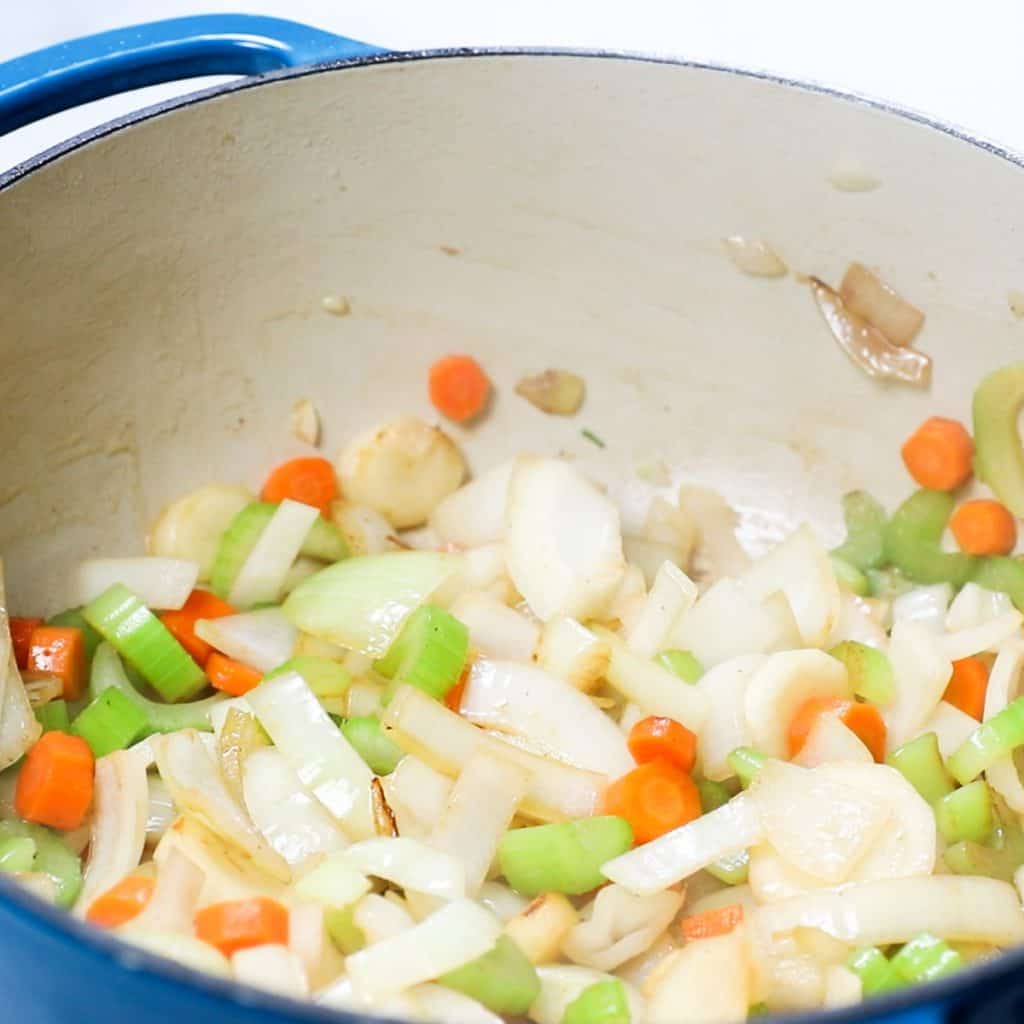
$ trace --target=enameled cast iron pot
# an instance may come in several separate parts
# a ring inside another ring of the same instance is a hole
[[[895,443],[928,413],[966,416],[971,388],[983,372],[1021,356],[1024,328],[1007,310],[1006,291],[1024,286],[1024,170],[1019,160],[922,118],[826,91],[720,68],[602,53],[470,51],[395,54],[274,19],[227,16],[171,21],[82,40],[0,66],[0,132],[103,95],[174,78],[227,73],[258,75],[105,125],[0,177],[0,539],[13,607],[35,615],[68,604],[67,564],[90,553],[140,550],[146,524],[167,500],[207,480],[258,482],[269,462],[299,451],[285,428],[291,404],[307,396],[323,413],[328,453],[353,429],[406,410],[426,414],[425,369],[439,354],[463,350],[478,355],[499,386],[490,421],[459,438],[476,467],[524,449],[571,452],[639,509],[653,490],[634,475],[637,464],[661,457],[680,478],[713,484],[742,510],[745,540],[773,539],[803,518],[835,538],[839,494],[862,484],[890,503],[907,491]],[[279,1024],[347,1018],[198,977],[124,947],[0,881],[0,1021],[90,1024]],[[878,387],[841,356],[802,285],[744,277],[720,254],[719,239],[735,232],[769,239],[793,267],[835,282],[853,258],[871,264],[929,314],[920,343],[936,360],[930,394]],[[925,990],[913,990],[830,1020],[1005,1021],[1024,1015],[1024,951]],[[509,394],[520,374],[564,365],[586,376],[589,397],[581,420],[547,419]],[[837,190],[828,175],[842,161],[861,164],[882,183],[858,194]],[[348,295],[353,313],[343,320],[323,313],[321,298]],[[584,425],[607,441],[600,451],[579,436]]]

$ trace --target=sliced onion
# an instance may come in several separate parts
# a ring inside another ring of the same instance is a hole
[[[143,909],[131,922],[131,927],[151,931],[192,935],[194,930],[194,917],[205,879],[205,872],[180,849],[172,849],[157,867],[155,886],[149,901]]]
[[[319,445],[321,428],[319,412],[309,399],[300,399],[293,406],[289,416],[289,429],[291,434],[299,440],[315,448]]]
[[[451,779],[432,768],[425,761],[408,754],[399,763],[396,769],[382,781],[386,797],[398,821],[399,833],[417,838],[425,838],[442,816],[453,784]]]
[[[681,568],[689,565],[699,538],[699,532],[696,517],[688,510],[657,497],[650,504],[641,534],[626,535],[623,539],[624,551],[628,562],[636,565],[641,569],[648,584],[653,584],[659,569],[666,560]]]
[[[610,662],[611,654],[608,644],[576,620],[566,617],[558,617],[545,624],[541,631],[535,654],[537,666],[549,674],[563,680],[584,693],[589,693],[596,687],[606,672]]]
[[[318,989],[337,978],[343,971],[344,959],[328,936],[325,925],[325,907],[316,903],[304,902],[289,907],[288,936],[288,947],[302,965],[311,988]]]
[[[997,618],[1013,610],[1012,601],[1006,593],[987,589],[969,581],[959,591],[949,607],[945,620],[945,629],[952,633],[978,626]]]
[[[994,663],[989,677],[986,693],[983,720],[987,721],[994,717],[1020,695],[1024,665],[1024,641],[1015,641],[1004,645]],[[1024,789],[1014,757],[1010,755],[1001,759],[987,769],[986,778],[989,783],[1003,798],[1011,809],[1018,813],[1024,813]]]
[[[451,613],[465,625],[469,631],[471,647],[488,657],[528,662],[532,657],[540,632],[538,626],[524,615],[509,607],[493,595],[485,592],[470,592],[459,597],[450,607]]]
[[[230,963],[216,948],[189,935],[146,930],[134,928],[130,925],[118,931],[118,938],[142,949],[151,954],[169,959],[186,968],[219,977],[228,978],[232,975]]]
[[[26,672],[22,676],[22,682],[30,705],[36,709],[62,697],[65,682],[61,677],[47,673]]]
[[[525,376],[516,383],[515,390],[517,394],[523,397],[539,410],[549,414],[567,416],[575,414],[582,405],[585,392],[585,385],[583,379],[577,375],[566,370],[558,369],[550,369],[532,376]]]
[[[602,866],[602,873],[610,880],[637,894],[654,893],[679,882],[724,856],[746,848],[759,841],[764,833],[760,812],[755,800],[744,792],[708,814],[613,859]]]
[[[613,623],[617,620],[628,625],[642,610],[647,592],[647,587],[644,573],[638,565],[628,564],[602,616],[604,621]]]
[[[734,773],[728,762],[728,755],[737,747],[751,743],[744,706],[744,697],[747,686],[758,669],[767,661],[765,655],[755,654],[740,656],[718,664],[703,675],[695,684],[707,697],[708,713],[701,730],[698,750],[704,775],[708,779],[719,781],[731,777]]]
[[[447,900],[461,899],[465,894],[465,872],[462,862],[456,857],[410,838],[377,838],[356,843],[347,849],[343,856],[346,863],[362,873],[389,881],[403,889],[435,896]]]
[[[114,584],[121,583],[133,592],[150,608],[166,610],[181,609],[198,580],[200,568],[198,562],[162,557],[94,559],[81,562],[78,571],[77,590],[79,604],[88,604]]]
[[[555,961],[560,958],[562,942],[578,920],[577,910],[563,893],[548,892],[539,895],[506,922],[505,934],[513,940],[531,962],[537,964]]]
[[[612,720],[600,710],[581,691],[535,667],[519,663],[478,659],[473,663],[460,705],[460,714],[470,722],[528,739],[532,745],[574,765],[615,778],[636,767],[624,738]]]
[[[507,604],[520,600],[507,575],[504,544],[494,543],[464,550],[460,553],[457,571],[434,592],[431,602],[450,609],[463,595],[480,592],[487,592]]]
[[[923,931],[949,941],[987,942],[1000,946],[1013,946],[1024,942],[1024,915],[1015,888],[1006,882],[975,876],[938,875],[934,876],[873,881],[827,889],[761,908],[757,913],[757,925],[771,936],[801,927],[816,928],[840,940],[861,945],[884,945],[907,942]]]
[[[41,727],[36,719],[27,695],[16,662],[10,636],[4,578],[3,562],[0,558],[0,771],[17,762],[42,733]]]
[[[916,587],[897,597],[892,604],[892,618],[894,622],[910,621],[919,623],[935,632],[942,632],[945,618],[953,596],[953,588],[948,582],[926,586]]]
[[[978,721],[958,708],[945,701],[940,701],[931,715],[922,727],[922,733],[932,732],[936,734],[940,753],[944,760],[949,758],[953,753],[978,727]]]
[[[743,272],[752,276],[765,277],[781,277],[786,275],[788,268],[771,246],[763,240],[741,235],[733,235],[724,239],[723,243],[726,253],[733,264]]]
[[[475,1000],[462,993],[438,984],[421,984],[411,989],[409,995],[419,1004],[422,1019],[439,1024],[503,1024],[503,1019]]]
[[[501,933],[501,926],[497,918],[472,901],[463,899],[449,903],[412,928],[388,939],[370,946],[348,957],[347,968],[355,990],[373,997],[399,992],[410,986],[434,979],[486,953],[493,947]]]
[[[611,975],[587,967],[551,964],[538,967],[537,972],[541,985],[540,993],[529,1011],[529,1017],[538,1024],[561,1024],[568,1006],[581,995],[584,990],[596,983],[611,980]],[[647,1018],[643,1000],[631,984],[623,982],[628,1002],[630,1021],[639,1022]]]
[[[506,508],[510,481],[517,462],[512,460],[488,470],[443,499],[434,509],[430,518],[430,525],[446,541],[461,547],[470,548],[503,540]]]
[[[178,816],[178,810],[165,783],[158,776],[148,777],[148,801],[146,823],[146,843],[155,843],[161,839],[164,834]]]
[[[738,541],[736,534],[739,518],[736,512],[719,493],[711,489],[688,485],[680,487],[678,498],[679,508],[693,519],[696,526],[697,540],[692,559],[692,566],[697,578],[706,584],[720,578],[738,576],[750,566],[750,559]]]
[[[910,344],[923,325],[925,317],[921,311],[902,298],[887,284],[861,263],[855,262],[849,265],[840,286],[839,294],[847,310],[865,320],[895,346],[906,346]]]
[[[517,893],[504,883],[488,880],[481,885],[477,897],[478,901],[499,918],[506,923],[519,915],[530,905],[531,901]]]
[[[297,637],[296,629],[279,608],[267,608],[214,619],[199,619],[195,627],[196,635],[226,655],[267,673],[292,657]]]
[[[309,985],[305,969],[299,958],[284,945],[267,944],[238,950],[232,957],[231,963],[234,979],[237,983],[250,986],[291,998],[303,998],[309,995]]]
[[[849,969],[841,965],[830,965],[825,970],[825,990],[823,1004],[825,1009],[837,1009],[856,1005],[862,1001],[863,996],[861,979]]]
[[[754,746],[768,756],[785,758],[788,754],[787,732],[793,716],[810,697],[848,697],[852,695],[845,667],[836,659],[817,650],[799,650],[771,654],[746,686],[744,701],[746,720]]]
[[[412,929],[417,923],[407,909],[404,901],[397,898],[396,894],[390,893],[385,896],[371,893],[360,899],[353,912],[353,922],[363,933],[369,946],[389,939]]]
[[[522,457],[517,463],[510,481],[506,521],[506,557],[510,578],[536,615],[544,622],[560,614],[583,619],[600,613],[611,597],[625,570],[618,510],[615,504],[567,463],[559,460]]]
[[[891,633],[889,654],[896,686],[895,698],[883,712],[887,727],[887,747],[892,750],[916,736],[941,699],[952,673],[952,664],[941,650],[934,634],[926,627],[916,622],[902,621],[895,624]]]
[[[845,641],[854,641],[883,650],[887,649],[888,641],[886,633],[879,621],[874,608],[863,598],[841,589],[839,614],[828,641],[829,648]]]
[[[872,754],[856,734],[845,725],[836,715],[824,714],[818,716],[797,756],[793,759],[795,763],[805,768],[813,768],[828,762],[839,761],[850,761],[856,763],[870,763],[874,760]]]
[[[681,569],[670,561],[664,561],[659,568],[652,586],[638,615],[631,621],[627,634],[627,645],[638,654],[651,656],[664,648],[670,631],[680,616],[691,609],[697,600],[697,587]]]
[[[985,651],[993,651],[1020,631],[1024,618],[1017,609],[1012,609],[999,616],[977,625],[950,633],[942,638],[943,651],[950,661],[957,661]]]
[[[330,505],[330,520],[342,533],[351,556],[356,557],[381,554],[395,549],[394,536],[394,527],[381,513],[365,505],[360,505],[340,498]]]

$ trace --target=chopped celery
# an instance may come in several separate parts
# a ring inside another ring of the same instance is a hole
[[[998,556],[981,557],[971,579],[975,584],[989,590],[1006,593],[1018,610],[1024,610],[1024,564],[1018,558]]]
[[[980,725],[949,758],[947,766],[954,778],[964,786],[995,762],[1008,755],[1018,746],[1024,745],[1024,697],[1019,697],[1004,708],[992,718]]]
[[[510,885],[524,895],[532,897],[544,892],[558,892],[575,895],[587,892],[607,882],[600,867],[609,860],[627,851],[633,844],[633,829],[625,819],[614,816],[599,816],[552,824],[512,829],[504,834],[500,842],[498,855],[502,872]]]
[[[885,558],[883,534],[886,520],[885,510],[880,503],[865,491],[855,491],[845,494],[842,500],[842,509],[847,531],[847,539],[832,553],[861,573],[871,569],[878,569],[884,564]]]
[[[47,875],[53,881],[56,891],[56,905],[63,908],[70,908],[77,898],[82,882],[82,868],[79,858],[56,833],[42,826],[14,820],[0,820],[0,845],[14,838],[29,838],[36,844],[36,853],[32,870]]]
[[[1021,411],[1024,406],[1024,363],[1015,363],[995,371],[984,378],[975,390],[972,404],[974,437],[976,450],[974,468],[977,475],[1016,516],[1024,516],[1024,456],[1018,426]]]
[[[727,803],[731,798],[731,794],[728,788],[722,783],[700,778],[696,783],[700,796],[702,813],[708,813]]]
[[[830,556],[833,571],[837,581],[843,588],[859,596],[867,596],[869,589],[868,578],[861,570],[834,552]]]
[[[829,651],[830,655],[843,663],[847,670],[851,687],[856,695],[874,703],[884,705],[891,701],[895,694],[895,684],[891,663],[885,653],[871,646],[852,640],[839,643]]]
[[[175,702],[191,697],[206,685],[206,678],[200,667],[157,617],[126,586],[114,584],[83,609],[84,616],[142,675],[150,685],[168,701]]]
[[[383,731],[380,721],[375,716],[360,716],[350,718],[341,725],[340,730],[347,740],[376,775],[385,776],[393,772],[404,755],[404,751]]]
[[[489,952],[454,970],[439,976],[439,984],[463,993],[498,1014],[516,1016],[525,1015],[540,992],[540,981],[534,966],[512,939],[503,935]]]
[[[0,841],[0,873],[19,873],[31,871],[37,854],[37,843],[29,836],[12,836]]]
[[[885,529],[885,552],[888,559],[906,577],[923,584],[950,582],[959,587],[970,580],[977,567],[977,559],[969,554],[944,552],[940,547],[942,536],[953,509],[955,500],[950,493],[921,489],[912,494],[894,513]]]
[[[691,652],[684,650],[666,650],[659,653],[654,660],[687,683],[696,683],[704,673],[704,668]]]
[[[148,722],[146,714],[118,689],[111,687],[92,700],[76,717],[71,728],[71,732],[85,739],[97,758],[129,746],[147,732]]]
[[[78,628],[82,631],[84,647],[87,661],[91,662],[96,649],[103,639],[99,632],[90,625],[83,616],[81,608],[70,608],[52,617],[47,621],[47,625]]]
[[[741,786],[745,789],[750,786],[760,771],[767,759],[765,755],[749,747],[736,747],[728,756],[728,763],[740,781]]]
[[[327,658],[308,655],[300,655],[290,659],[266,674],[263,679],[270,679],[288,672],[296,672],[301,676],[317,697],[324,698],[342,697],[346,694],[352,682],[350,674],[339,662]]]
[[[891,600],[912,589],[914,585],[896,569],[888,568],[886,569],[870,570],[865,573],[868,584],[868,592],[869,596],[880,599]]]
[[[953,781],[943,763],[935,732],[928,732],[917,737],[893,751],[886,759],[886,763],[897,769],[929,804],[934,804],[954,791]]]
[[[845,966],[861,980],[863,996],[878,995],[902,987],[906,983],[884,954],[876,947],[863,947],[856,950],[848,957]]]
[[[631,1024],[631,1014],[625,987],[619,978],[608,978],[589,985],[566,1007],[560,1024]]]
[[[993,794],[993,801],[995,827],[985,846],[971,841],[962,841],[948,847],[943,854],[947,869],[956,874],[979,875],[1009,882],[1013,881],[1015,873],[1024,863],[1024,835],[1019,816],[1010,810],[1002,799]]]
[[[138,692],[132,684],[117,652],[111,644],[103,643],[96,652],[90,676],[89,694],[94,699],[113,687],[145,714],[147,721],[146,733],[168,733],[183,729],[194,729],[202,731],[212,731],[209,715],[212,708],[228,699],[227,694],[217,694],[207,699],[175,705],[166,705],[148,699]]]
[[[891,965],[901,978],[910,983],[917,983],[935,980],[960,970],[964,965],[963,958],[944,941],[927,933],[921,933],[902,947],[892,958]]]
[[[991,834],[995,823],[993,814],[992,795],[989,786],[983,780],[977,780],[944,796],[933,805],[939,830],[946,842],[952,844],[965,840],[981,843],[987,840]]]
[[[457,683],[468,655],[469,643],[468,629],[456,618],[440,607],[428,604],[419,607],[408,617],[385,656],[374,663],[375,671],[393,681],[385,700],[400,684],[409,684],[440,700]]]
[[[741,885],[747,883],[749,871],[749,854],[747,850],[741,850],[731,854],[727,855],[704,868],[707,872],[720,881],[728,885]]]
[[[36,719],[42,727],[44,732],[54,731],[67,732],[70,726],[70,720],[67,702],[59,698],[34,708]]]
[[[359,951],[366,946],[366,938],[364,933],[354,921],[354,904],[346,907],[327,911],[324,918],[328,935],[338,950],[346,956]]]

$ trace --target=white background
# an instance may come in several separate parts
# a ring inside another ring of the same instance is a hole
[[[0,60],[71,37],[161,17],[196,13],[242,10],[288,17],[388,47],[407,48],[461,45],[562,45],[648,51],[756,69],[825,84],[910,107],[1017,151],[1024,152],[1024,4],[1019,0],[930,0],[616,0],[222,0],[0,0]],[[123,97],[50,119],[0,140],[0,170],[92,124],[171,93],[194,90],[195,83],[147,90],[142,99]]]

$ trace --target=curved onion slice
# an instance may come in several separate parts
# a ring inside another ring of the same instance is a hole
[[[1013,610],[1013,605],[1009,595],[1001,591],[990,590],[968,581],[960,590],[950,605],[945,620],[946,631],[953,633],[983,624]]]
[[[821,714],[817,718],[807,737],[805,742],[793,762],[805,768],[813,768],[828,762],[839,761],[850,761],[856,763],[871,763],[873,759],[872,754],[856,734],[851,731],[837,716],[829,714]]]
[[[757,925],[771,936],[801,927],[816,928],[840,940],[861,945],[883,945],[905,942],[924,931],[950,941],[985,942],[1000,946],[1014,946],[1024,941],[1024,915],[1015,888],[1007,882],[976,876],[937,875],[926,877],[880,880],[821,890],[761,908],[756,912]]]
[[[895,624],[891,633],[889,654],[896,686],[895,698],[883,712],[888,731],[887,744],[889,750],[894,749],[917,735],[941,699],[952,673],[951,661],[940,650],[934,632],[917,622],[903,621]]]
[[[561,460],[524,457],[517,462],[510,481],[506,519],[506,557],[510,578],[536,615],[544,622],[560,614],[583,619],[600,613],[611,598],[625,570],[619,515],[616,505],[571,466]]]
[[[189,935],[136,929],[130,924],[117,932],[119,938],[148,952],[171,960],[186,968],[224,978],[231,978],[231,964],[216,948]]]
[[[598,982],[610,980],[612,976],[587,967],[564,965],[544,965],[537,968],[537,972],[541,985],[540,993],[530,1009],[529,1017],[538,1024],[561,1024],[567,1007],[587,988]],[[643,1001],[632,985],[623,982],[629,1007],[630,1021],[637,1022],[646,1020],[646,1013]]]
[[[1024,619],[1021,613],[1015,609],[1011,609],[1001,615],[979,624],[942,636],[942,649],[949,661],[956,661],[984,651],[996,650],[1006,641],[1019,632]]]
[[[934,732],[937,738],[940,754],[944,760],[949,758],[955,751],[978,727],[978,721],[958,708],[945,701],[940,701],[932,714],[921,728],[921,733]]]
[[[1003,646],[992,667],[986,692],[983,720],[987,721],[996,715],[1020,694],[1024,664],[1024,642],[1014,641]],[[1024,813],[1024,789],[1014,757],[1010,755],[999,760],[986,770],[986,780],[1003,798],[1011,809],[1018,813]]]
[[[143,909],[131,922],[131,927],[153,931],[192,935],[194,928],[194,915],[205,880],[205,872],[179,848],[171,850],[157,867],[155,887],[149,901]]]
[[[841,282],[839,293],[844,304],[849,311],[865,320],[895,346],[908,346],[922,327],[925,318],[923,313],[896,293],[891,287],[861,263],[853,262],[848,267]]]
[[[213,619],[199,619],[195,627],[196,635],[223,653],[263,672],[268,672],[287,661],[292,655],[297,637],[296,630],[279,608],[267,608]]]
[[[488,1009],[481,1003],[462,993],[438,984],[426,983],[412,988],[408,994],[415,1000],[421,1009],[422,1019],[435,1024],[451,1024],[456,1021],[460,1024],[503,1024],[503,1019]]]
[[[728,756],[736,747],[749,744],[750,738],[744,708],[744,695],[750,680],[767,659],[763,654],[740,656],[718,664],[703,675],[695,684],[707,696],[708,713],[701,730],[698,748],[704,777],[718,781],[731,777],[734,773],[728,762]]]
[[[239,950],[232,957],[232,968],[234,979],[239,984],[248,985],[280,995],[295,998],[307,997],[309,993],[309,984],[304,965],[287,946],[278,944],[266,944]]]
[[[416,840],[407,838],[377,838],[356,843],[346,850],[341,859],[359,872],[389,881],[405,890],[432,895],[445,900],[461,899],[465,894],[465,871],[459,859]]]
[[[400,835],[422,838],[428,834],[443,814],[453,784],[451,779],[431,767],[424,761],[411,755],[404,756],[394,771],[382,780],[386,798],[396,817]]]
[[[884,335],[846,307],[838,293],[816,277],[810,277],[809,282],[815,301],[835,340],[855,365],[870,377],[904,383],[922,389],[929,385],[931,373],[931,359],[922,353],[892,344]]]
[[[504,534],[506,508],[511,477],[516,466],[516,460],[511,460],[490,469],[441,500],[434,508],[429,520],[430,526],[446,541],[461,547],[470,548],[500,541]]]
[[[896,597],[893,602],[891,612],[893,622],[912,621],[924,626],[935,632],[942,632],[944,619],[953,597],[953,589],[951,584],[947,582],[916,587]]]
[[[18,670],[10,637],[4,579],[3,562],[0,558],[0,771],[13,764],[36,742],[42,731],[33,711]]]
[[[547,622],[541,631],[534,656],[535,661],[540,669],[567,682],[580,691],[588,693],[595,689],[607,670],[611,655],[608,645],[576,620],[566,617],[560,617]]]
[[[95,764],[94,814],[91,828],[89,860],[85,870],[82,888],[76,904],[76,913],[84,916],[94,900],[138,866],[144,849],[149,798],[145,759],[135,751],[120,750],[99,758]]]
[[[681,569],[671,561],[664,561],[657,570],[652,586],[636,616],[632,620],[627,631],[627,645],[638,654],[652,656],[665,647],[668,634],[679,617],[691,608],[697,600],[697,587]]]
[[[740,575],[752,562],[739,542],[736,533],[739,522],[738,514],[716,490],[685,484],[679,490],[677,502],[680,510],[694,520],[697,536],[694,552],[691,560],[696,577],[704,582]]]
[[[161,557],[91,559],[81,563],[78,570],[78,604],[88,604],[116,582],[126,586],[150,608],[166,610],[180,609],[194,588],[199,576],[200,567],[198,562]]]
[[[534,621],[504,603],[491,593],[478,591],[463,594],[454,601],[449,609],[452,614],[468,628],[471,648],[488,657],[515,661],[530,662],[541,630]]]
[[[845,590],[841,590],[839,612],[827,645],[830,648],[844,641],[854,641],[883,650],[887,648],[888,642],[886,633],[872,609],[866,600]]]
[[[671,886],[726,855],[748,847],[759,841],[764,832],[759,808],[751,794],[742,793],[715,810],[605,863],[601,872],[610,880],[637,894],[653,893]]]
[[[816,649],[773,653],[756,672],[746,688],[744,702],[747,725],[755,747],[768,756],[785,758],[788,754],[787,731],[794,714],[811,697],[850,697],[851,693],[846,668],[836,659]]]
[[[575,765],[616,778],[636,767],[624,737],[613,721],[584,694],[569,684],[534,667],[519,663],[478,659],[473,663],[460,705],[460,714],[469,721],[485,727],[511,733],[530,740],[531,744]]]

